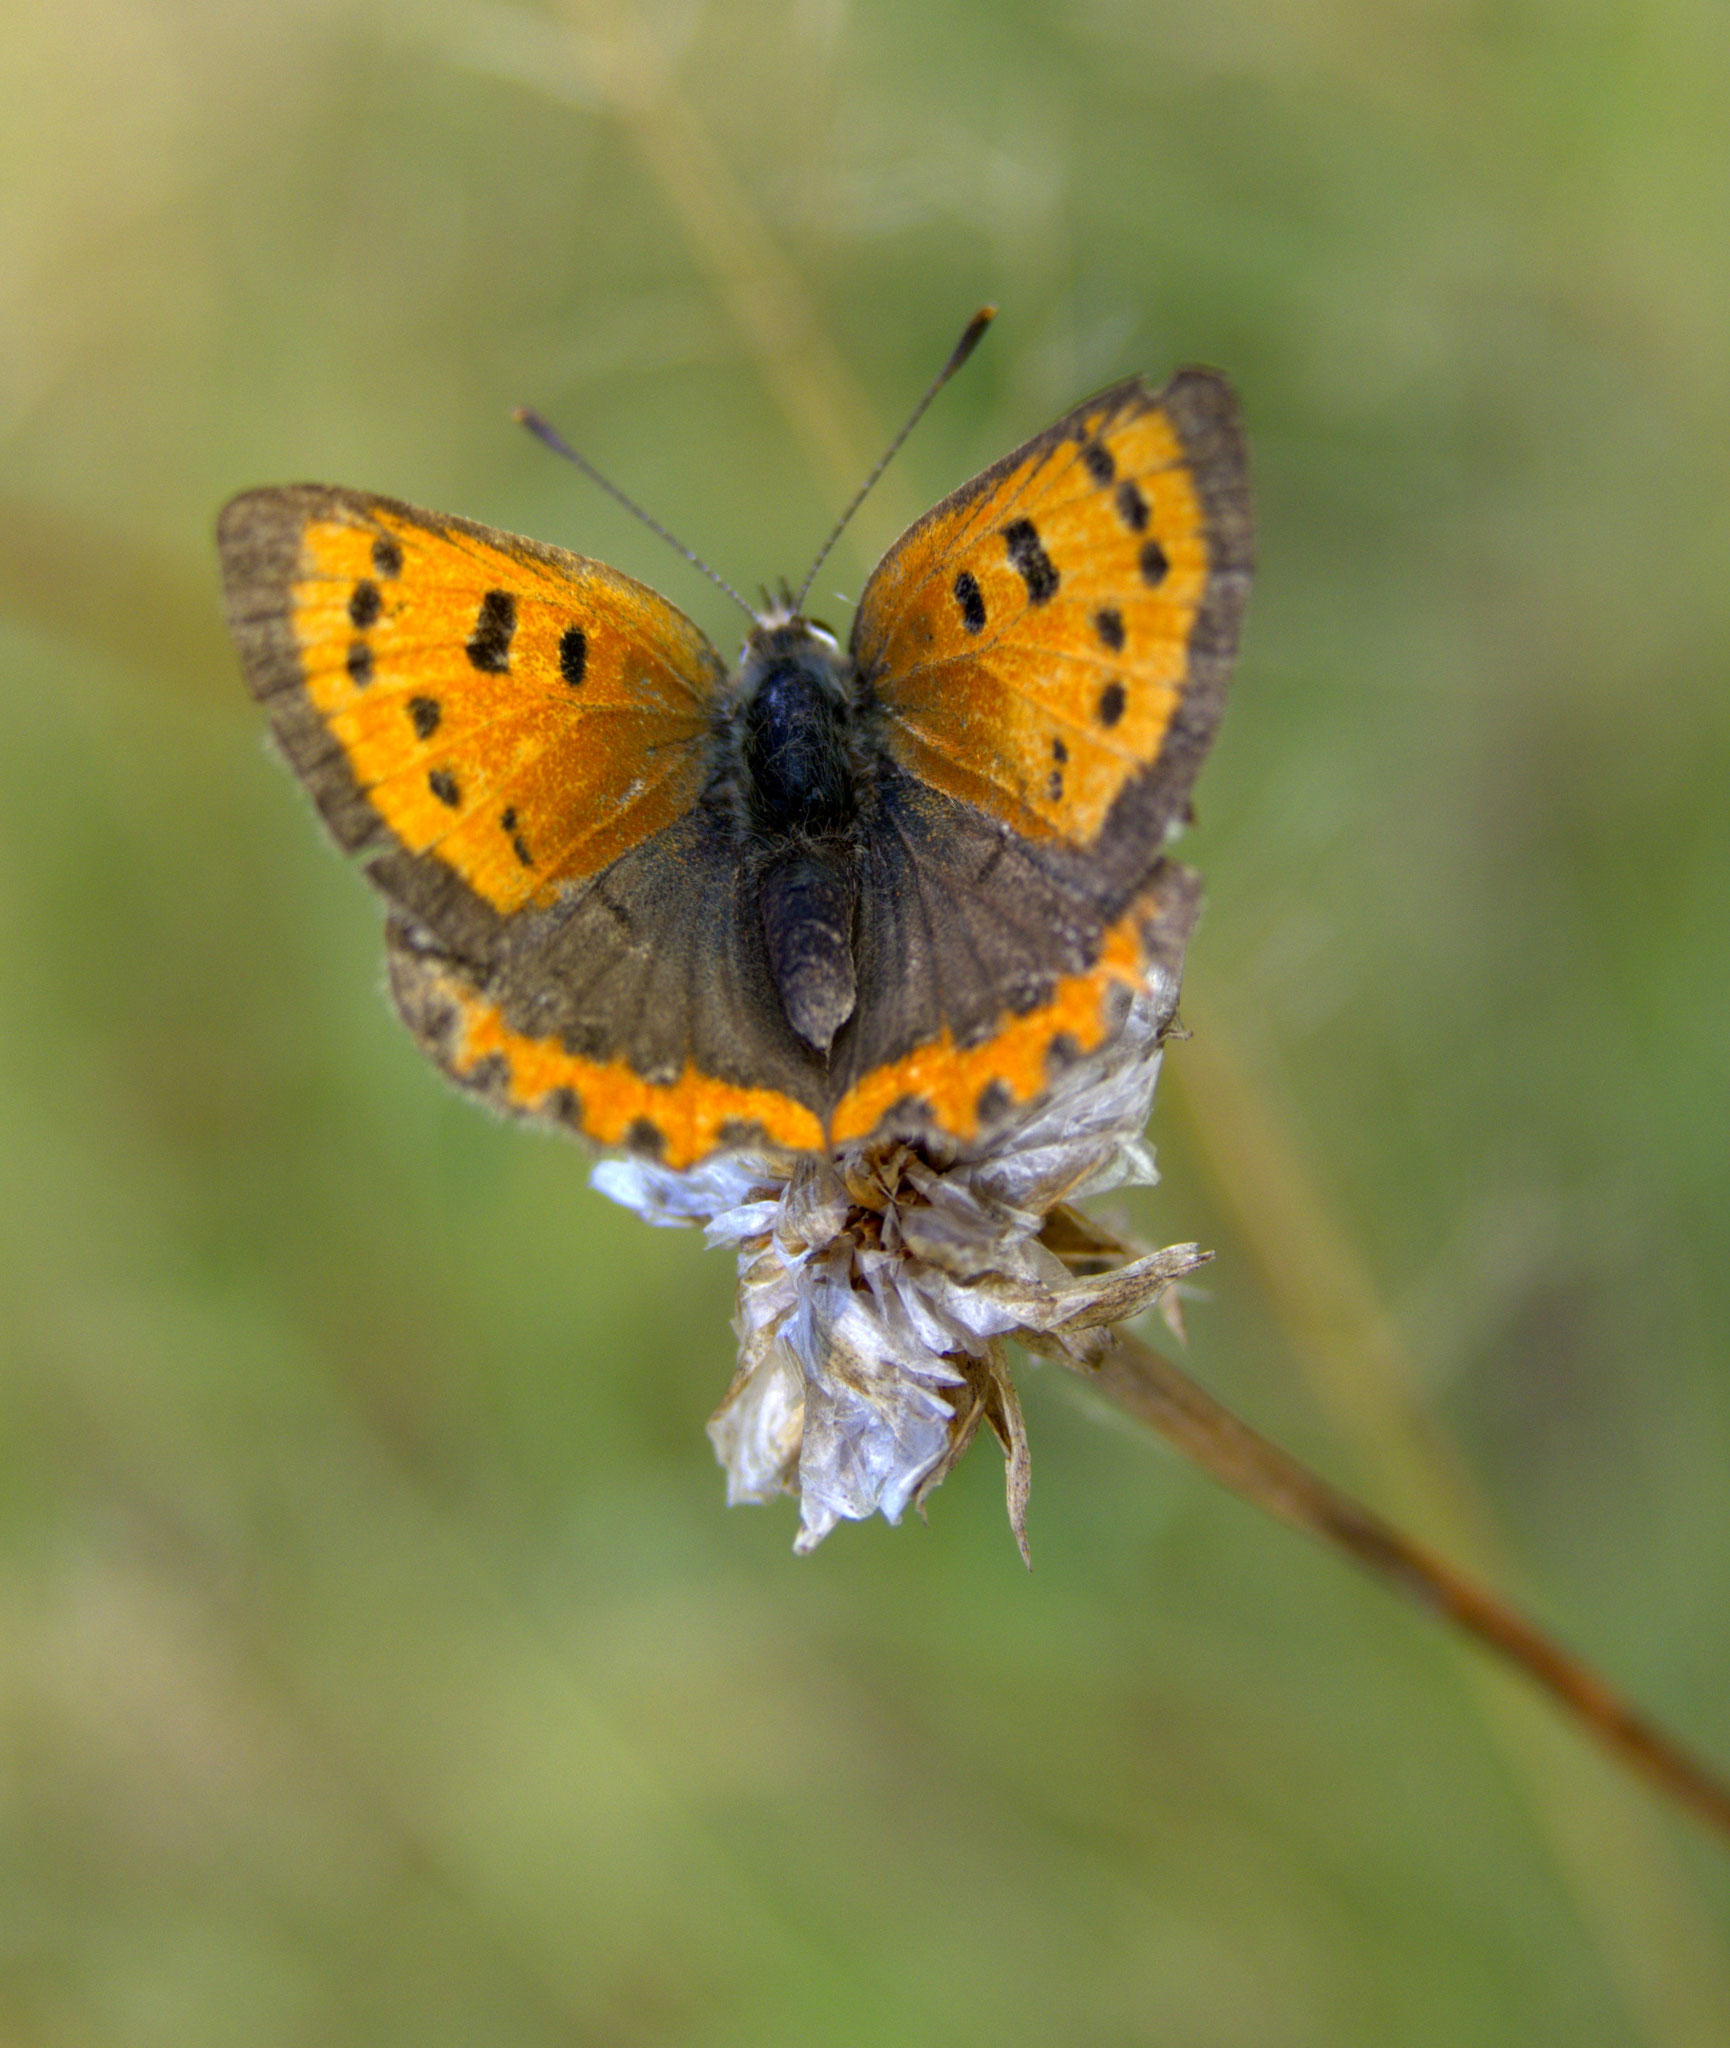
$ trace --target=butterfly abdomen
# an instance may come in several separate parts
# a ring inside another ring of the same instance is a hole
[[[759,895],[768,961],[787,1019],[802,1040],[825,1055],[856,1006],[857,992],[854,946],[859,867],[854,849],[844,842],[829,842],[781,852],[764,870]]]

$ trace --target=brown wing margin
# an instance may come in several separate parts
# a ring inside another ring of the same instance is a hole
[[[1218,724],[1237,653],[1254,564],[1254,520],[1246,442],[1235,392],[1222,374],[1205,368],[1184,368],[1148,399],[1166,412],[1178,434],[1203,511],[1209,558],[1207,586],[1188,641],[1188,683],[1155,763],[1123,790],[1101,835],[1100,848],[1130,888],[1136,886],[1174,827],[1184,822],[1195,777]],[[1143,865],[1130,881],[1128,872],[1139,857]]]
[[[356,506],[356,494],[325,486],[301,485],[249,492],[230,501],[219,516],[217,538],[224,579],[227,618],[249,688],[268,712],[277,746],[312,795],[331,832],[345,851],[362,854],[386,845],[391,838],[355,780],[344,751],[333,739],[305,689],[302,659],[293,629],[290,593],[300,568],[302,534],[317,519],[348,515]],[[381,500],[407,515],[411,509]]]

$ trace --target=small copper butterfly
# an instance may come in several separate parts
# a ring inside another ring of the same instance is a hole
[[[307,485],[249,491],[225,507],[218,530],[230,622],[250,685],[333,834],[387,899],[390,981],[403,1018],[444,1072],[498,1107],[684,1167],[735,1144],[813,1151],[885,1133],[975,1141],[1040,1094],[1058,1067],[1107,1041],[1145,975],[1177,964],[1196,909],[1193,879],[1163,857],[1220,714],[1251,572],[1252,525],[1243,436],[1231,387],[1217,372],[1186,368],[1157,390],[1134,378],[1101,392],[945,499],[896,540],[864,586],[846,649],[792,598],[757,613],[732,671],[690,620],[643,583],[562,549],[355,490]],[[944,377],[983,331],[988,312],[970,326]]]

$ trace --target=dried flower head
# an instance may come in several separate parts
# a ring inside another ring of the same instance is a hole
[[[1012,1344],[1083,1367],[1099,1355],[1110,1327],[1140,1313],[1207,1256],[1189,1244],[1141,1257],[1072,1206],[1078,1199],[1158,1178],[1143,1135],[1178,991],[1181,942],[1166,946],[1101,1049],[1071,1064],[1026,1112],[973,1149],[890,1138],[842,1147],[834,1156],[727,1152],[683,1173],[639,1158],[606,1160],[594,1169],[593,1185],[655,1225],[702,1225],[709,1243],[736,1247],[738,1370],[708,1429],[728,1476],[728,1502],[762,1502],[788,1492],[800,1500],[799,1552],[811,1551],[839,1521],[881,1513],[892,1523],[943,1481],[985,1422],[1005,1449],[1010,1520],[1023,1555],[1030,1460],[1007,1349]]]

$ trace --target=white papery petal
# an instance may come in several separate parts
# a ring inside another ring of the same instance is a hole
[[[707,1433],[728,1476],[727,1504],[763,1504],[783,1494],[797,1491],[797,1473],[806,1408],[804,1379],[796,1359],[785,1345],[771,1339],[750,1371],[741,1375],[735,1387],[707,1425]]]
[[[801,1534],[796,1548],[810,1550],[839,1517],[862,1520],[879,1511],[892,1523],[898,1521],[916,1487],[947,1447],[952,1410],[930,1381],[958,1385],[961,1377],[935,1357],[916,1362],[890,1342],[886,1328],[859,1296],[826,1287],[812,1303],[808,1322],[796,1314],[789,1339],[805,1368],[804,1438],[800,1458]]]

